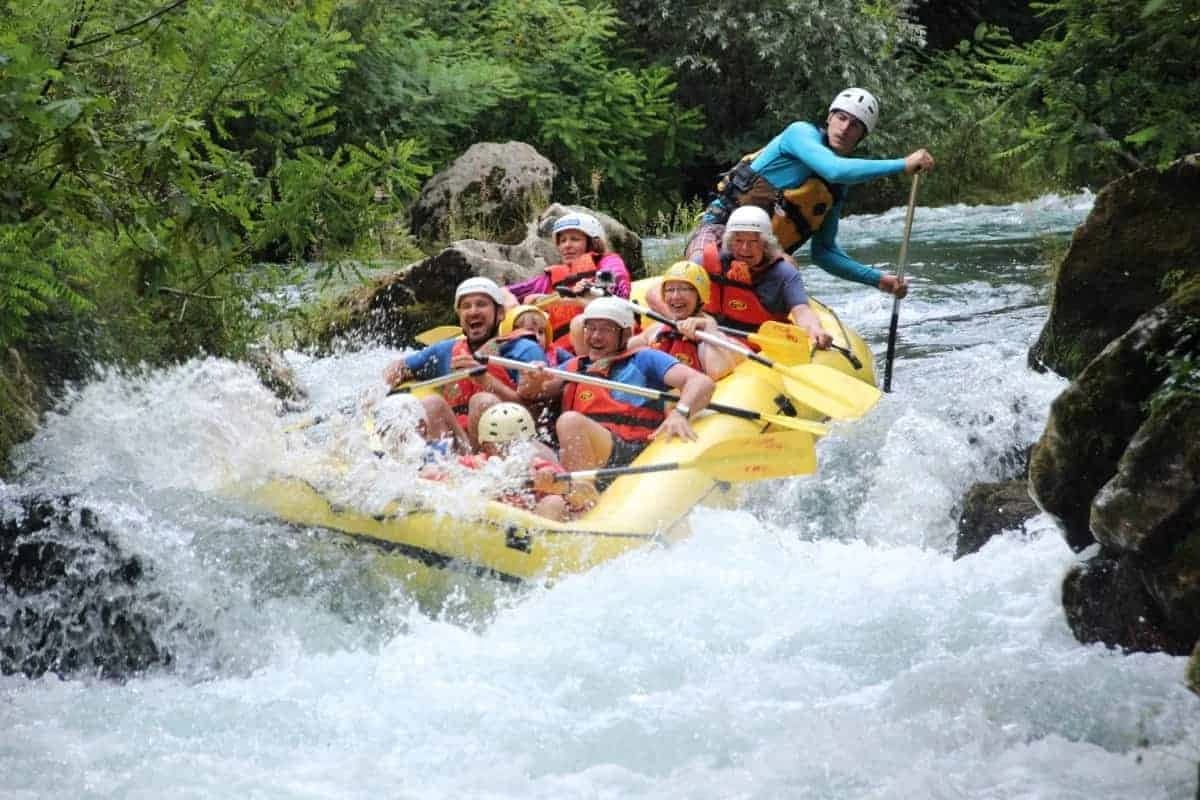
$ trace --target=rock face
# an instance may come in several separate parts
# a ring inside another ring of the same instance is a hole
[[[444,242],[469,235],[486,234],[489,238],[504,244],[516,244],[526,236],[526,222],[550,199],[556,168],[530,145],[519,142],[475,144],[446,169],[431,178],[425,185],[412,211],[411,228],[418,239],[427,242]]]
[[[1032,356],[1076,378],[1054,403],[1044,433],[1034,449],[1030,465],[1030,489],[1039,506],[1058,520],[1069,545],[1078,551],[1099,543],[1097,554],[1068,573],[1063,586],[1064,610],[1078,639],[1136,650],[1163,650],[1180,655],[1191,652],[1200,636],[1200,171],[1195,155],[1174,164],[1163,174],[1140,170],[1102,190],[1095,211],[1076,233],[1059,279],[1050,318]]]
[[[87,509],[73,509],[71,499],[28,497],[0,512],[0,673],[21,673],[34,678],[50,672],[63,676],[81,674],[118,678],[172,663],[172,654],[154,640],[160,616],[170,616],[170,610],[162,608],[161,598],[137,590],[145,575],[139,560],[123,555]]]
[[[1028,482],[1023,479],[998,482],[975,484],[964,498],[964,507],[959,520],[955,558],[957,559],[978,551],[988,540],[1006,531],[1024,530],[1024,523],[1040,512],[1029,494]]]
[[[1050,316],[1030,354],[1030,364],[1036,368],[1047,367],[1067,377],[1074,377],[1113,339],[1120,335],[1140,316],[1171,295],[1170,283],[1163,280],[1174,272],[1195,274],[1200,246],[1200,154],[1194,154],[1173,164],[1161,174],[1152,168],[1136,171],[1109,184],[1097,195],[1095,205],[1084,224],[1077,229],[1056,278]]]

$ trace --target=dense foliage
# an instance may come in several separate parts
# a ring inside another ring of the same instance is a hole
[[[124,341],[123,356],[159,360],[207,350],[232,353],[260,331],[247,300],[279,279],[264,263],[320,261],[331,272],[346,259],[379,256],[423,179],[479,140],[526,140],[555,162],[561,173],[555,199],[598,206],[637,227],[704,194],[716,172],[794,119],[820,120],[831,95],[849,83],[876,88],[883,101],[883,122],[864,145],[865,156],[892,156],[928,145],[940,164],[923,188],[923,202],[998,201],[1104,181],[1137,164],[1159,165],[1198,147],[1197,41],[1200,36],[1200,0],[1058,0],[1033,5],[1022,42],[986,22],[949,50],[929,53],[915,0],[747,0],[699,5],[681,0],[191,0],[0,0],[0,345],[21,340],[35,321],[82,319],[104,339]],[[896,179],[851,196],[876,206],[903,202],[905,181]],[[972,18],[988,5],[964,0],[961,18]]]
[[[1050,23],[1043,36],[1025,47],[1014,47],[990,69],[997,88],[1007,97],[1006,115],[1021,126],[1022,141],[1018,150],[1026,160],[1037,161],[1074,185],[1101,183],[1140,165],[1163,167],[1182,154],[1195,151],[1200,141],[1200,3],[1195,0],[1121,0],[1097,3],[1086,0],[1059,0],[1032,4]]]
[[[283,242],[285,254],[301,255],[330,243],[347,247],[359,240],[370,217],[371,188],[385,180],[412,194],[422,173],[410,142],[318,149],[315,143],[330,132],[331,99],[357,45],[330,24],[334,3],[281,4],[238,0],[86,2],[58,0],[33,4],[9,2],[0,38],[0,160],[4,190],[0,203],[0,338],[19,336],[25,319],[61,298],[92,312],[123,336],[161,327],[170,351],[226,350],[239,344],[236,333],[247,319],[245,297],[253,287],[252,256]]]

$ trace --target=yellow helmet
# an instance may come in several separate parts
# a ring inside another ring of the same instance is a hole
[[[670,266],[663,275],[661,280],[664,284],[668,281],[678,281],[690,284],[697,292],[700,298],[701,305],[708,303],[711,295],[711,281],[707,272],[702,266],[690,261],[679,261]]]
[[[553,330],[548,313],[537,306],[529,305],[520,305],[509,310],[499,326],[499,335],[507,335],[512,333],[520,317],[527,313],[534,313],[542,319],[545,329],[546,341],[547,348],[554,339]]]

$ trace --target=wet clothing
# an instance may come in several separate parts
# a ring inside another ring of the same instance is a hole
[[[796,122],[789,126],[766,145],[750,163],[749,168],[778,192],[797,189],[815,177],[823,179],[831,191],[833,205],[823,215],[819,226],[811,236],[811,260],[818,266],[837,277],[877,287],[883,273],[851,259],[837,244],[836,237],[847,186],[904,172],[904,159],[867,159],[842,157],[829,148],[824,130],[806,122]],[[730,209],[726,200],[719,198],[712,203],[702,219],[700,232],[705,234],[699,246],[689,244],[686,257],[698,262],[697,253],[718,232],[711,230],[714,226],[722,229]],[[770,214],[774,214],[774,203],[755,202]]]
[[[464,336],[435,343],[404,358],[405,369],[418,381],[442,376],[451,373],[450,365],[456,352],[468,351]],[[518,361],[529,362],[546,361],[546,354],[529,335],[518,335],[510,338],[490,340],[498,343],[493,354]],[[467,403],[471,395],[480,390],[477,384],[469,377],[439,388],[464,428],[467,420]],[[518,371],[489,366],[489,372],[514,388],[518,384]],[[477,350],[488,348],[486,343]]]
[[[663,401],[582,383],[568,382],[564,388],[562,407],[564,411],[573,410],[584,414],[607,429],[614,436],[614,452],[620,445],[623,453],[636,455],[648,442],[650,434],[662,423],[665,414]],[[671,388],[665,381],[665,374],[680,362],[664,353],[651,349],[643,348],[602,359],[600,365],[585,357],[575,357],[562,368],[567,371],[579,372],[658,391],[667,391]],[[621,442],[628,443],[629,447],[622,446]]]
[[[795,306],[807,303],[808,297],[801,274],[795,267],[780,257],[764,272],[752,278],[748,269],[742,262],[734,261],[731,253],[718,251],[711,243],[705,250],[702,265],[712,278],[712,289],[709,302],[704,306],[704,310],[716,317],[719,323],[745,330],[756,330],[761,323],[770,320],[790,323],[789,312]]]

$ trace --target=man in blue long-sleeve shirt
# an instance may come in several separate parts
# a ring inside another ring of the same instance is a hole
[[[895,275],[882,272],[853,260],[836,242],[838,223],[848,186],[901,172],[908,174],[931,169],[935,161],[924,147],[902,158],[880,160],[848,158],[857,145],[878,122],[879,104],[868,91],[854,87],[839,94],[830,105],[825,129],[806,122],[794,122],[752,157],[737,164],[717,187],[719,195],[707,209],[696,232],[688,242],[685,256],[699,264],[706,244],[720,242],[728,216],[738,205],[756,205],[772,216],[772,226],[779,243],[789,255],[811,238],[811,260],[835,276],[876,287],[899,298],[907,294],[907,282]]]

